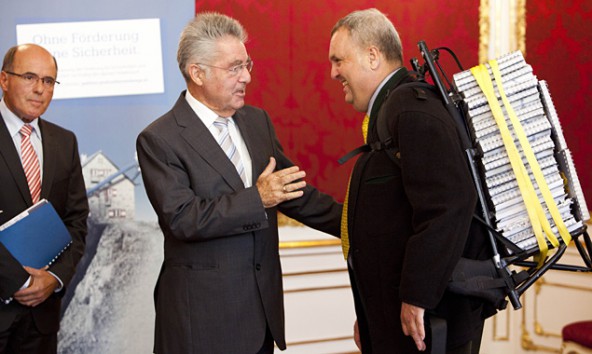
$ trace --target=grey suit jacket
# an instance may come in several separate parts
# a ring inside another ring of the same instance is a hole
[[[58,330],[61,298],[75,271],[76,266],[84,251],[87,226],[88,206],[85,187],[81,169],[76,138],[73,133],[39,118],[39,126],[42,137],[43,155],[43,173],[41,197],[50,201],[70,232],[73,243],[48,269],[64,282],[64,289],[58,293],[51,296],[43,303],[31,309],[38,329],[44,333],[54,332]],[[0,115],[0,211],[0,225],[32,205],[31,196],[19,156],[2,117]],[[6,299],[13,295],[25,282],[28,276],[22,267],[0,243],[0,298]],[[24,308],[15,301],[8,304],[0,303],[0,331],[5,330],[13,321],[17,313]]]
[[[137,138],[137,152],[148,197],[157,214],[164,237],[164,261],[155,291],[156,317],[155,353],[255,353],[261,346],[268,326],[279,349],[285,349],[282,278],[278,249],[277,208],[264,209],[256,187],[245,188],[234,166],[217,143],[209,131],[186,102],[184,91],[173,108],[146,128]],[[245,106],[233,116],[252,158],[253,185],[272,157],[276,158],[279,170],[294,165],[283,153],[268,115],[261,109]],[[341,206],[330,197],[307,185],[303,197],[280,205],[278,209],[287,215],[312,227],[335,235],[339,233]]]

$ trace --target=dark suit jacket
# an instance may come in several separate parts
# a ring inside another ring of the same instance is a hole
[[[76,138],[73,133],[39,118],[39,126],[42,137],[43,151],[43,174],[41,196],[51,202],[68,229],[73,242],[48,269],[61,279],[64,284],[62,291],[53,294],[43,303],[31,309],[37,327],[42,333],[56,332],[59,327],[59,318],[61,298],[75,271],[76,266],[84,251],[87,228],[88,205],[79,157]],[[19,156],[2,117],[0,115],[0,211],[0,225],[32,205],[32,201],[25,176]],[[11,297],[25,282],[29,275],[1,244],[0,246],[0,298],[6,299]],[[6,330],[13,321],[17,313],[24,309],[15,300],[6,305],[0,302],[0,331]]]
[[[278,248],[277,208],[265,209],[254,184],[272,156],[277,160],[279,170],[294,165],[283,153],[268,115],[260,109],[246,105],[233,116],[252,158],[253,187],[245,188],[235,168],[208,130],[187,103],[183,92],[172,109],[149,126],[138,136],[137,152],[147,193],[158,216],[160,226],[164,234],[164,261],[155,291],[156,317],[155,353],[254,353],[262,346],[267,324],[279,348],[285,348],[282,278]],[[340,206],[330,197],[307,185],[303,197],[280,205],[278,209],[287,215],[312,227],[335,235],[339,233]]]
[[[400,83],[412,81],[406,69],[402,67],[381,90],[372,109],[369,126],[368,140],[370,144],[379,140],[376,125],[377,118],[386,119],[395,144],[400,150],[400,167],[393,163],[384,150],[364,153],[358,159],[353,170],[349,196],[348,223],[351,246],[350,251],[358,316],[366,320],[363,330],[367,344],[372,346],[372,353],[416,353],[414,342],[402,333],[400,321],[401,301],[436,312],[448,320],[448,344],[454,346],[468,341],[475,327],[481,323],[480,303],[467,298],[452,295],[445,291],[451,272],[467,245],[467,239],[476,203],[476,195],[471,177],[454,123],[436,94],[428,90],[419,95],[413,88],[403,88],[391,94]],[[469,246],[479,254],[488,247],[482,245],[486,238],[480,238],[481,244]]]

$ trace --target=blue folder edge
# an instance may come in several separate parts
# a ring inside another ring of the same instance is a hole
[[[40,269],[53,263],[57,258],[71,243],[71,237],[69,232],[59,216],[49,201],[42,199],[37,203],[19,214],[1,226],[0,227],[0,241],[12,255],[16,259],[24,266]]]

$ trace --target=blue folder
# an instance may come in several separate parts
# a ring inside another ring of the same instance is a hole
[[[0,227],[0,241],[12,255],[16,259],[24,266],[40,269],[51,264],[71,243],[71,237],[68,230],[55,210],[49,201],[42,199],[37,203],[19,214],[1,226]]]

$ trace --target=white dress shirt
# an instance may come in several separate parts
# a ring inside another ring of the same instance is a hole
[[[247,182],[245,184],[245,188],[248,188],[252,186],[252,161],[244,140],[232,117],[222,117],[228,119],[228,124],[229,134],[236,147],[245,170],[245,174]],[[189,105],[204,124],[216,140],[220,133],[218,129],[214,124],[214,120],[219,117],[217,114],[195,98],[187,90],[185,97]]]

